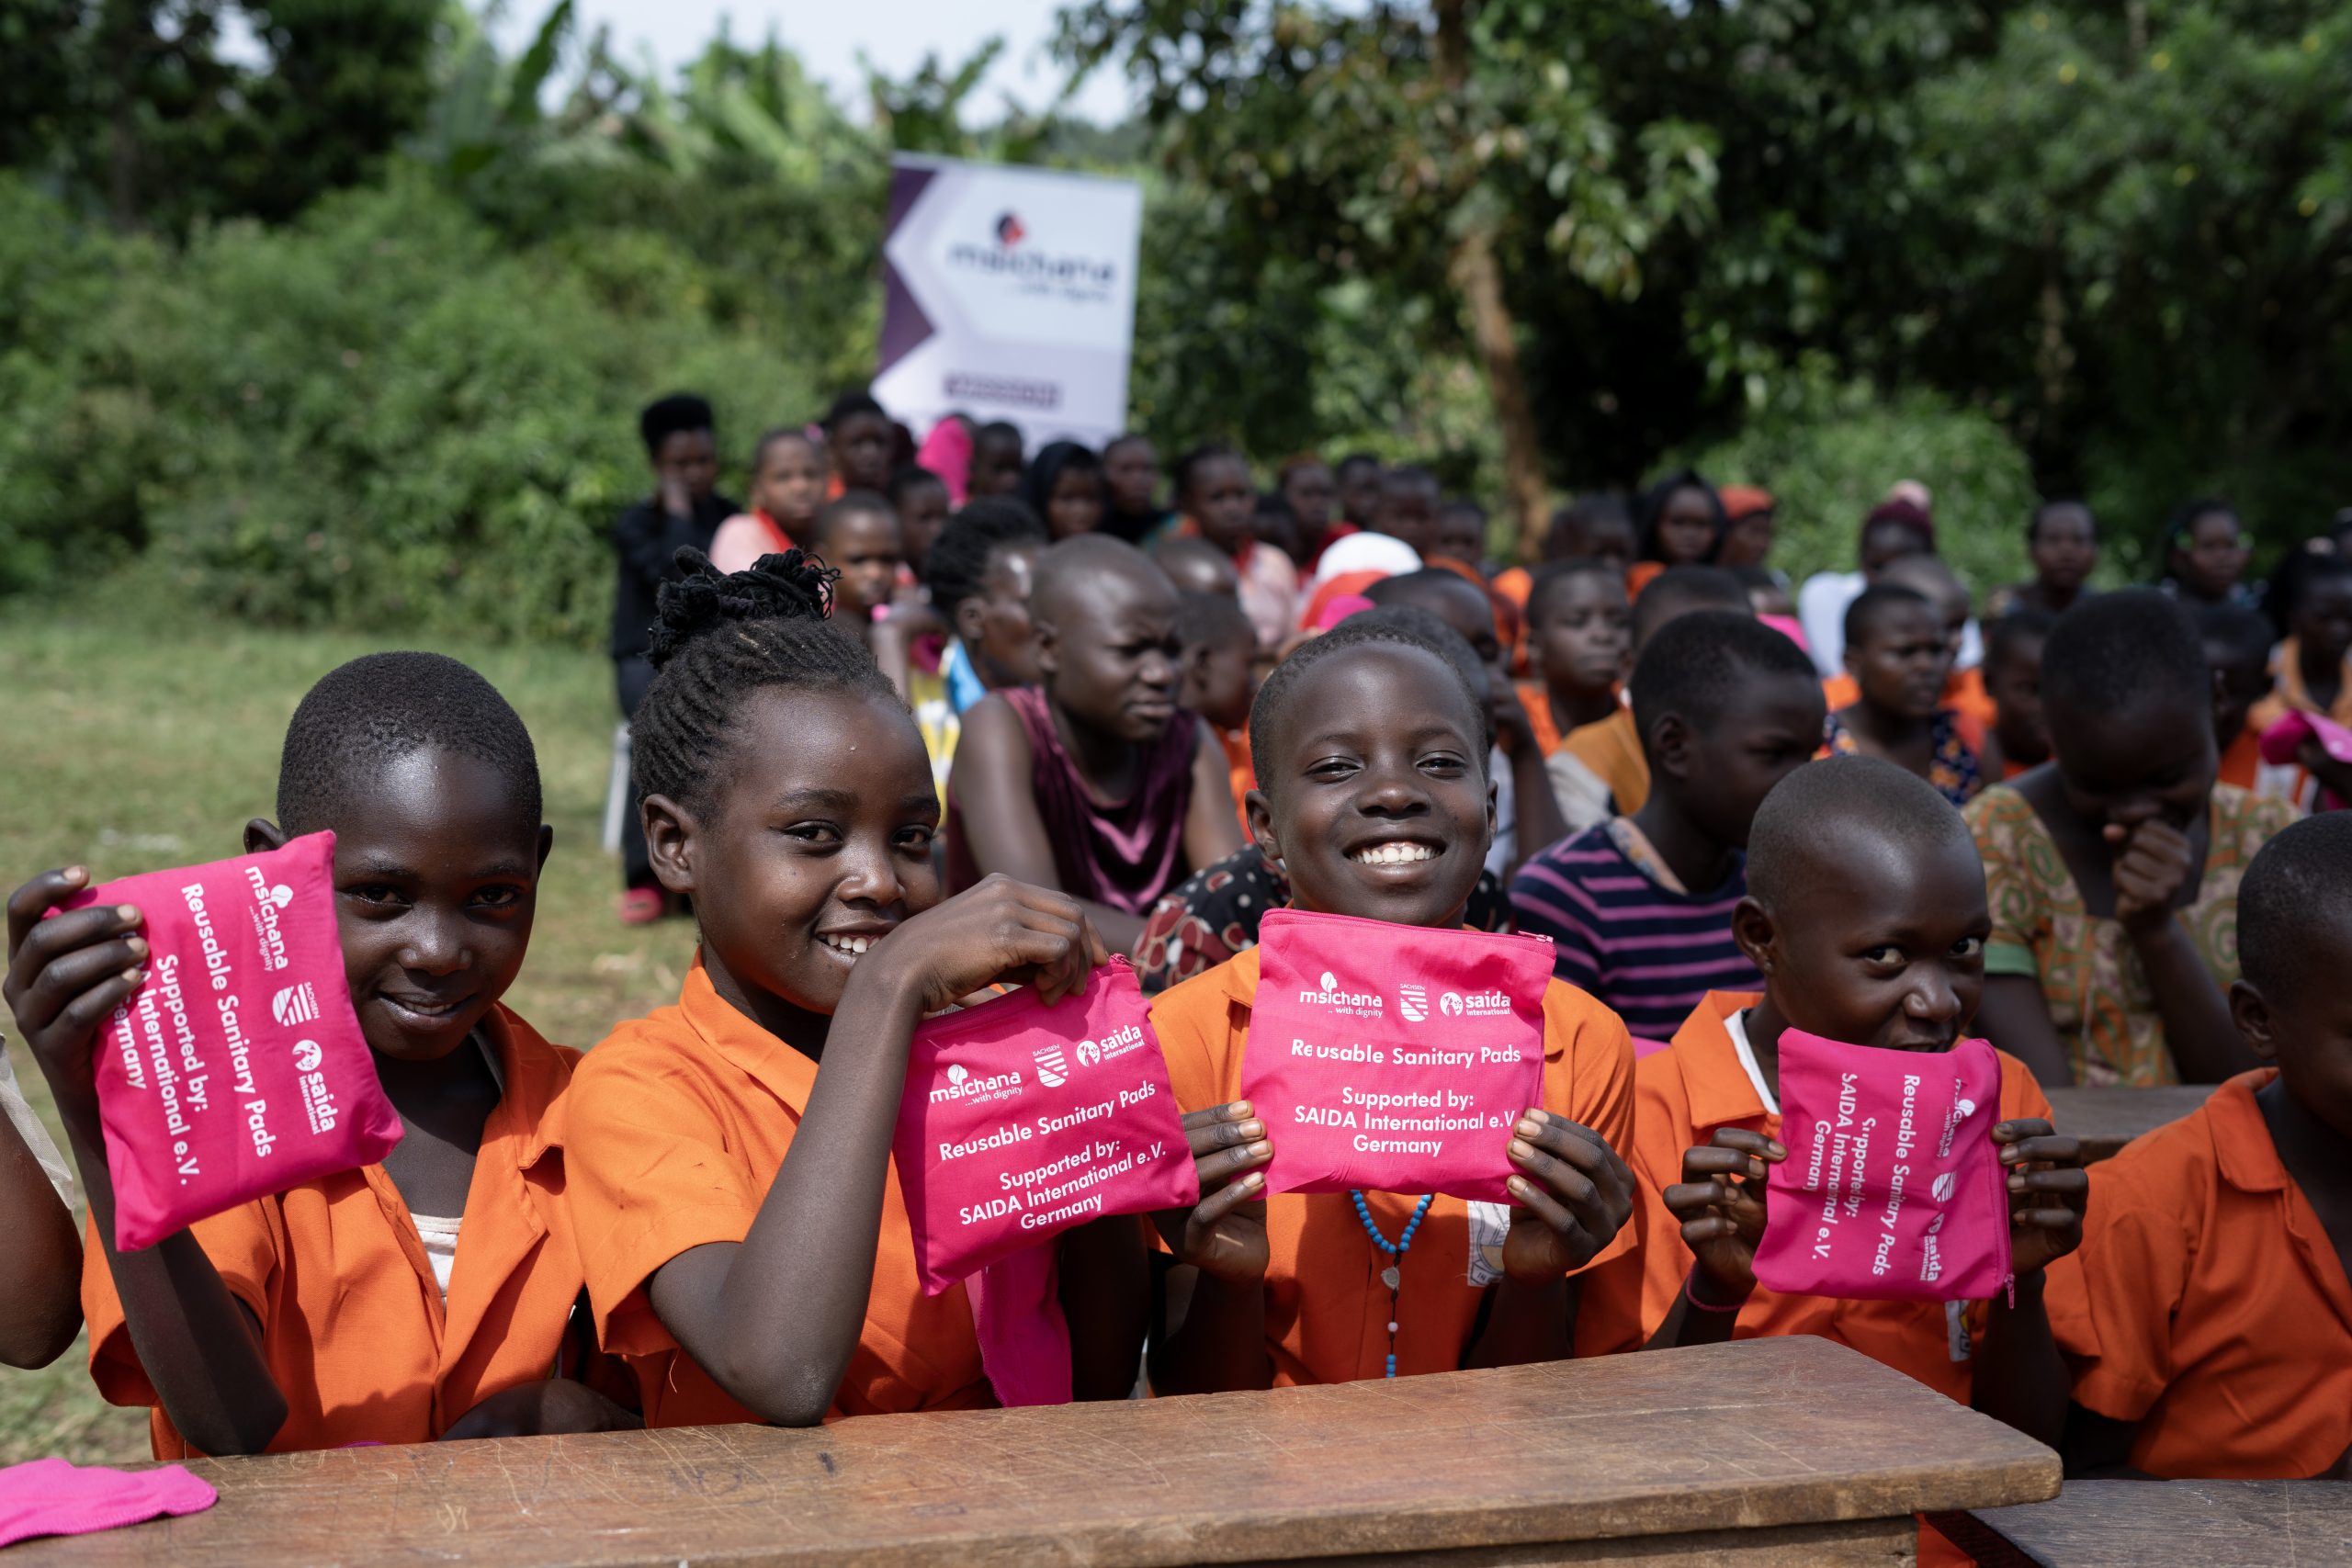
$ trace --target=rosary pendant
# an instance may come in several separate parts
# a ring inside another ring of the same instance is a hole
[[[1383,1269],[1380,1277],[1384,1285],[1393,1292],[1400,1290],[1401,1277],[1399,1268],[1393,1263]]]

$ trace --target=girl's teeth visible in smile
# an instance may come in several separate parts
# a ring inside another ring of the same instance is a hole
[[[1355,852],[1351,857],[1361,863],[1385,865],[1419,863],[1432,859],[1435,852],[1430,847],[1417,843],[1399,841],[1370,846]]]
[[[822,935],[820,940],[835,950],[854,957],[866,953],[876,939],[864,936],[850,936]]]

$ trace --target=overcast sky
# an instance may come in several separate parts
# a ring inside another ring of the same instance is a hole
[[[989,35],[1003,35],[1007,48],[970,110],[973,122],[994,119],[1006,94],[1030,108],[1042,108],[1055,97],[1063,78],[1046,53],[1057,6],[1053,0],[575,0],[580,36],[591,36],[598,26],[609,27],[616,54],[634,62],[648,49],[666,69],[689,62],[727,17],[739,42],[757,43],[774,28],[860,119],[865,114],[861,51],[888,75],[904,76],[919,66],[926,51],[936,51],[946,64],[960,62]],[[1076,111],[1102,123],[1120,119],[1132,103],[1126,83],[1114,70],[1097,71],[1075,103]],[[508,50],[519,48],[544,17],[554,0],[510,0],[494,33]]]

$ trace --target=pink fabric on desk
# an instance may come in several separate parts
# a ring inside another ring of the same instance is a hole
[[[137,1473],[104,1467],[79,1467],[51,1457],[0,1469],[0,1547],[40,1536],[76,1535],[117,1528],[157,1517],[191,1514],[212,1506],[218,1495],[210,1485],[176,1463]]]
[[[1058,1245],[1049,1240],[1023,1249],[985,1268],[964,1280],[973,1314],[982,1365],[1001,1404],[1007,1407],[1069,1404],[1073,1397],[1070,1338],[1067,1320],[1058,1299]]]

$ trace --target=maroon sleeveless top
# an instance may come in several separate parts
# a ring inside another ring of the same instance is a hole
[[[1192,763],[1200,723],[1193,714],[1179,708],[1159,738],[1145,744],[1135,787],[1125,801],[1102,802],[1084,780],[1060,741],[1043,692],[1032,686],[998,691],[1019,718],[1031,750],[1036,806],[1053,852],[1060,890],[1139,916],[1183,875],[1182,836],[1192,789]],[[952,793],[947,814],[947,892],[958,893],[980,880]]]

